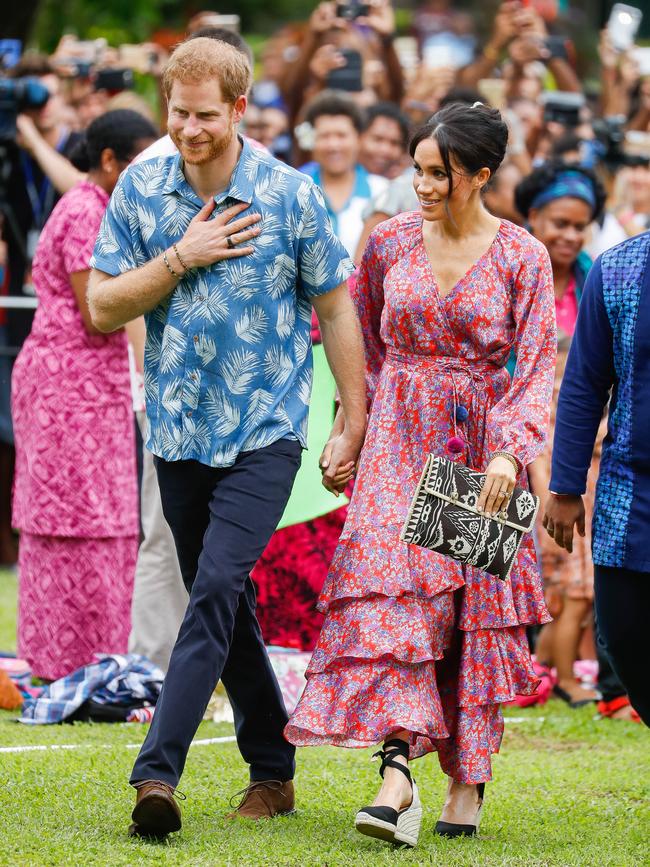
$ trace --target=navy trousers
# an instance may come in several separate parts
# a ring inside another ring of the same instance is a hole
[[[650,609],[650,574],[626,569],[594,565],[594,595],[598,634],[614,670],[627,693],[631,703],[646,725],[650,727],[650,680],[648,676],[647,643],[648,613]]]
[[[212,468],[192,460],[171,462],[155,459],[164,515],[172,530],[183,578],[191,597],[172,655],[152,723],[131,774],[131,784],[153,778],[176,786],[181,776],[189,748],[219,678],[223,683],[233,707],[237,740],[241,754],[250,767],[250,780],[293,779],[295,767],[295,749],[283,736],[287,715],[277,681],[270,664],[255,613],[255,590],[249,575],[275,530],[285,508],[301,458],[301,446],[296,440],[282,439],[265,448],[240,454],[232,468]]]

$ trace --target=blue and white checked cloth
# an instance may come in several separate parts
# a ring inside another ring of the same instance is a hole
[[[160,693],[164,676],[163,672],[144,656],[134,654],[118,655],[96,654],[98,661],[81,668],[45,687],[40,697],[28,699],[24,702],[20,722],[28,724],[45,724],[58,723],[70,716],[86,701],[91,698],[100,704],[125,705],[137,699],[143,704],[148,703],[155,704]]]

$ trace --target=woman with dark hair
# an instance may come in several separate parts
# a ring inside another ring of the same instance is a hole
[[[360,833],[410,845],[417,843],[422,809],[407,761],[435,750],[450,783],[437,833],[452,836],[476,833],[485,784],[491,777],[490,755],[498,751],[503,730],[499,704],[538,688],[526,641],[526,625],[548,621],[532,540],[524,541],[508,582],[399,539],[428,452],[447,456],[487,473],[479,505],[492,515],[506,504],[516,483],[526,485],[525,468],[543,449],[552,389],[556,342],[552,275],[547,250],[524,229],[491,215],[483,205],[481,192],[504,158],[508,130],[498,111],[478,105],[448,105],[416,134],[409,149],[415,165],[414,187],[422,210],[398,215],[373,230],[363,256],[355,296],[366,347],[369,423],[347,521],[319,602],[326,620],[309,668],[306,690],[285,732],[298,745],[331,744],[358,748],[384,741],[380,773],[384,782],[373,804],[357,813],[356,826]],[[518,362],[512,382],[504,366],[514,346]]]
[[[93,327],[87,306],[86,291],[90,260],[102,217],[119,175],[137,153],[155,139],[157,133],[151,123],[135,111],[119,110],[104,114],[90,124],[72,159],[88,177],[62,197],[43,229],[34,259],[33,278],[39,301],[32,329],[14,365],[12,380],[12,407],[16,444],[13,525],[20,530],[19,573],[18,653],[30,662],[34,675],[47,680],[57,679],[92,661],[96,652],[126,652],[130,623],[130,605],[139,534],[134,428],[126,334],[122,331],[103,335]]]
[[[602,216],[606,196],[604,188],[591,170],[561,161],[553,161],[539,167],[519,184],[515,193],[516,202],[532,233],[548,250],[552,265],[558,330],[558,349],[549,438],[545,451],[528,469],[532,490],[545,502],[548,500],[557,403],[584,286],[592,261],[584,251],[589,227]],[[574,674],[574,664],[591,620],[594,594],[594,571],[591,552],[591,523],[601,451],[607,425],[602,419],[587,479],[584,502],[587,516],[585,537],[578,536],[571,552],[559,547],[541,527],[543,510],[539,512],[538,541],[547,602],[554,619],[541,630],[536,646],[537,662],[557,670],[556,694],[574,708],[598,701],[599,695],[593,688],[585,688]],[[615,713],[631,718],[634,713],[619,683]],[[613,701],[598,706],[607,713]],[[608,695],[612,694],[614,680],[610,677]]]

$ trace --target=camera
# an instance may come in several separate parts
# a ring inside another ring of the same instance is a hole
[[[557,91],[547,93],[542,96],[542,102],[544,106],[544,122],[555,122],[567,127],[577,127],[580,123],[580,112],[586,102],[584,95],[580,93]]]
[[[368,4],[359,2],[359,0],[349,0],[349,2],[343,3],[337,3],[336,10],[337,17],[350,21],[356,20],[357,18],[367,16],[369,13],[369,8]]]
[[[604,118],[594,120],[592,124],[599,148],[599,158],[607,168],[614,171],[618,168],[643,165],[647,166],[650,162],[650,158],[641,154],[630,154],[625,151],[626,137],[625,127],[627,122],[625,115],[612,115]]]
[[[110,92],[117,92],[134,88],[134,81],[133,70],[126,68],[114,68],[110,67],[97,70],[93,80],[94,90],[106,90]]]
[[[350,49],[340,49],[339,52],[343,57],[345,61],[345,65],[339,68],[335,68],[328,73],[326,80],[326,88],[334,90],[339,90],[353,93],[357,93],[363,90],[362,74],[363,74],[361,54],[358,51]]]
[[[20,112],[30,109],[38,109],[45,105],[50,96],[48,89],[36,78],[22,78],[12,79],[0,78],[0,141],[14,140],[16,133],[16,117]]]

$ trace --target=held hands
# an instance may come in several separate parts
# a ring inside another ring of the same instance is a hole
[[[585,537],[585,511],[582,496],[558,496],[551,493],[548,497],[543,520],[543,526],[558,545],[571,553],[573,548],[574,528],[576,526],[580,536]]]
[[[324,487],[338,497],[355,474],[358,456],[363,445],[364,437],[363,433],[355,435],[350,432],[346,432],[345,428],[343,412],[339,409],[329,438],[319,460],[319,464],[323,477],[322,482]]]
[[[210,265],[221,260],[241,257],[254,252],[254,247],[245,243],[260,234],[261,227],[254,225],[261,220],[261,214],[253,214],[234,219],[250,206],[246,203],[240,203],[225,210],[212,220],[209,219],[215,207],[215,202],[212,198],[191,221],[183,237],[177,244],[182,260],[188,269]]]
[[[486,478],[477,505],[478,510],[494,515],[507,506],[515,486],[516,478],[516,471],[511,461],[501,456],[497,456],[490,461],[486,473]]]

